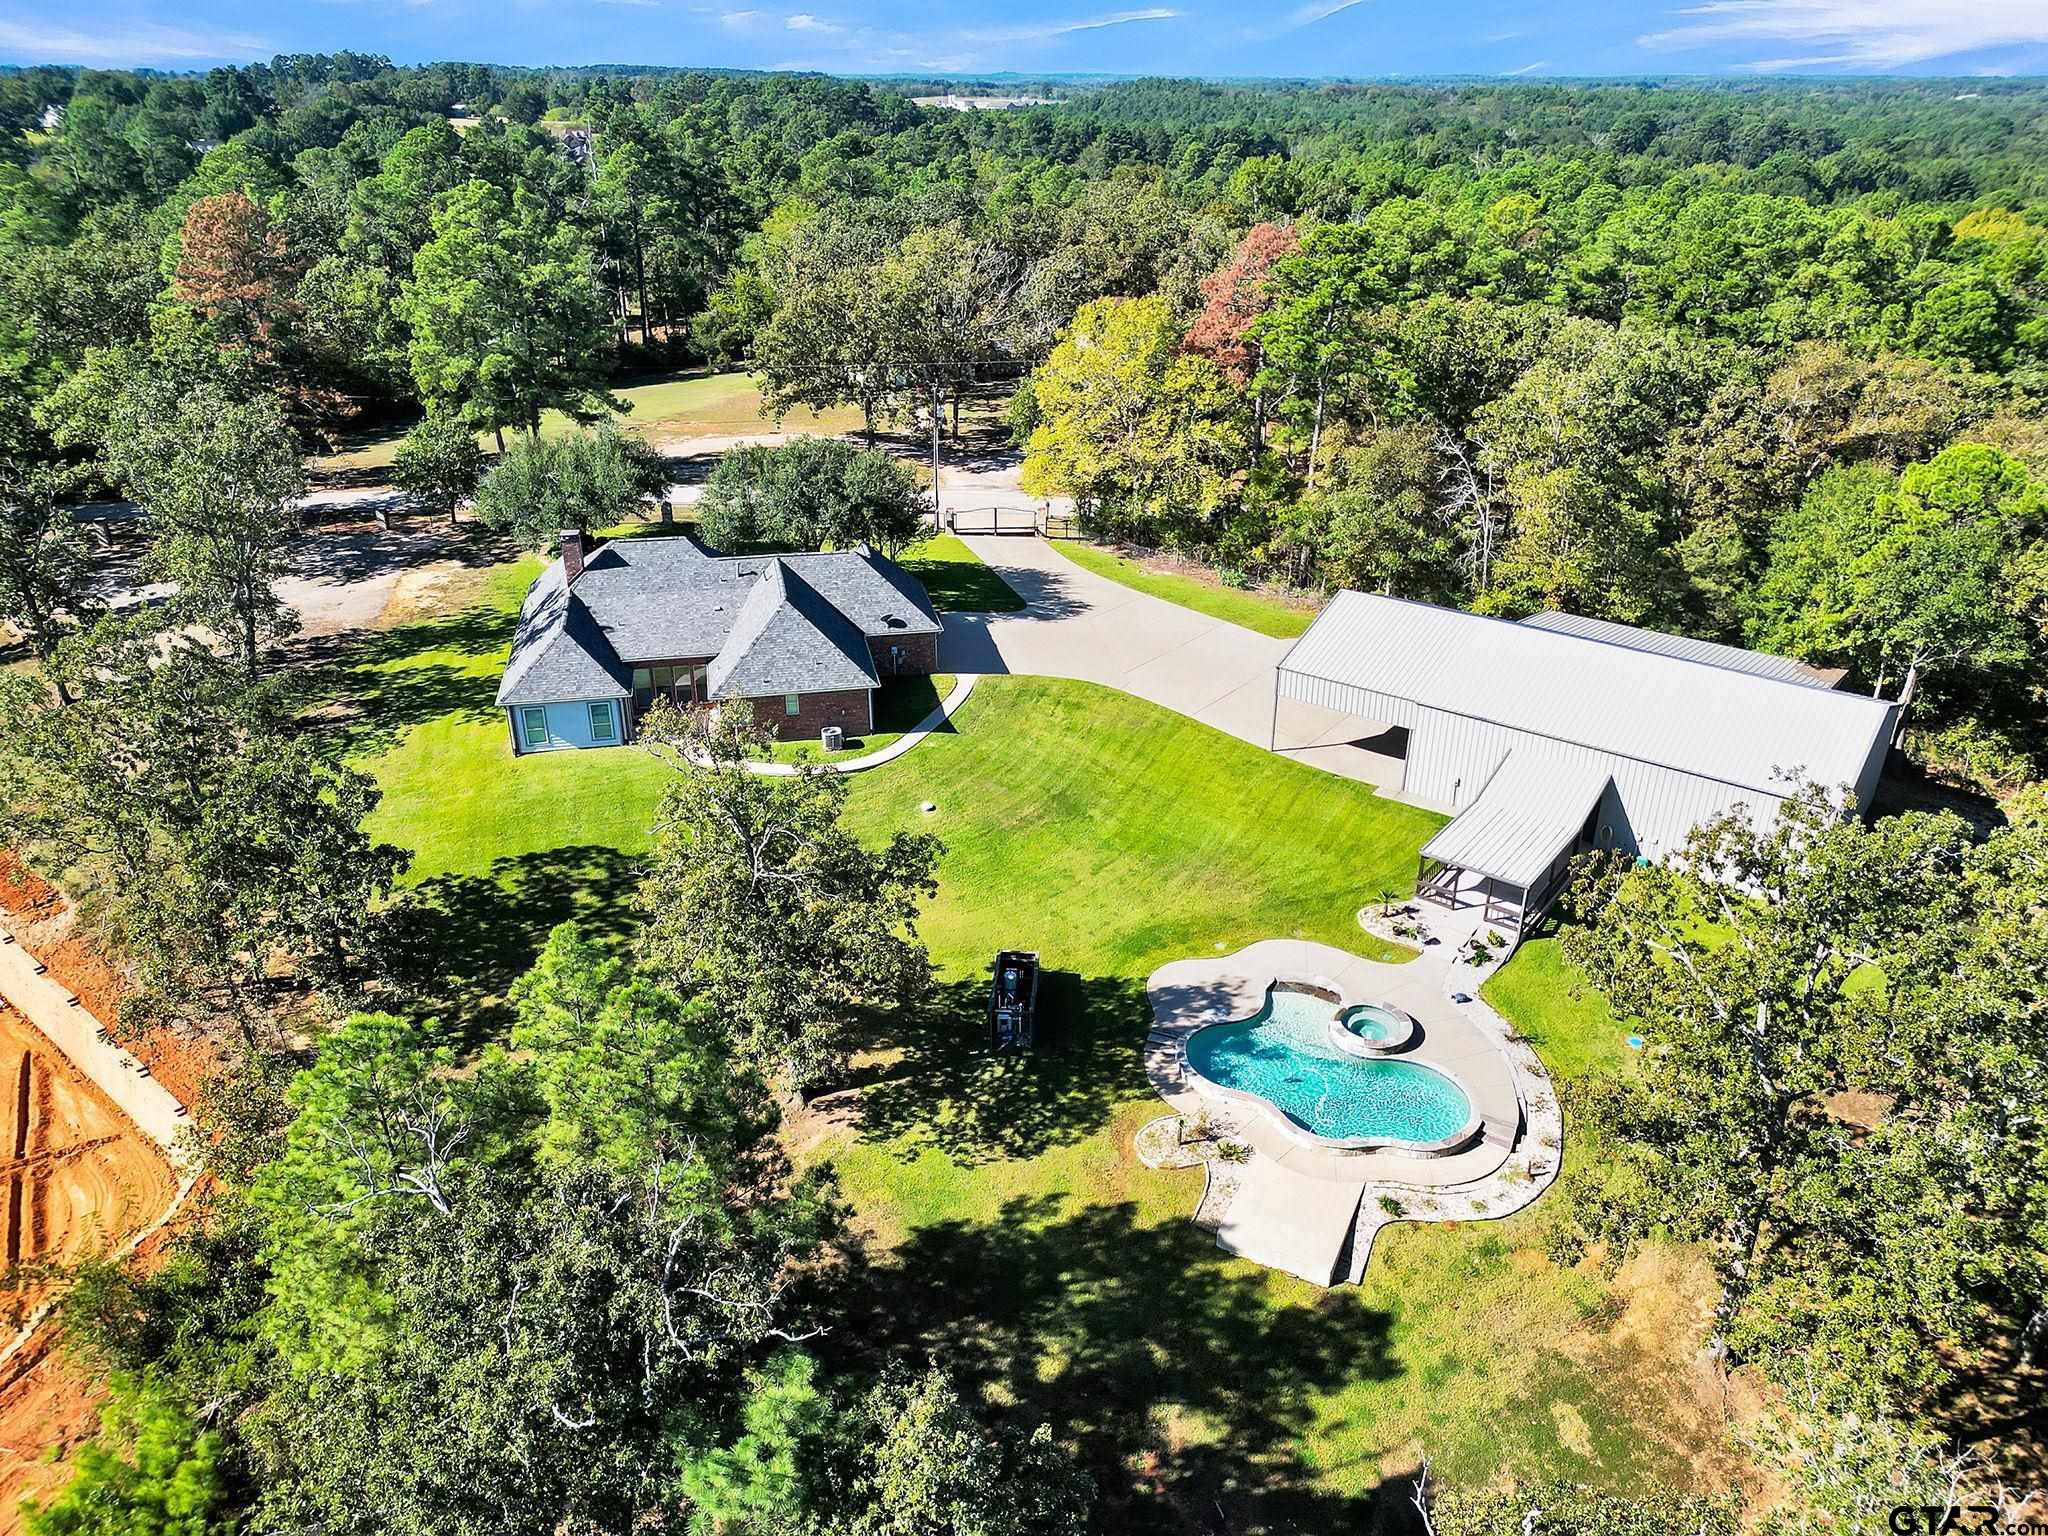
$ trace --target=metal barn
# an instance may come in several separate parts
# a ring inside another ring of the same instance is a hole
[[[1302,701],[1392,727],[1402,745],[1399,797],[1454,816],[1423,849],[1418,894],[1455,907],[1486,903],[1486,920],[1522,932],[1555,899],[1575,851],[1607,845],[1656,860],[1677,848],[1695,826],[1739,806],[1767,825],[1799,781],[1818,781],[1867,808],[1893,736],[1897,705],[1834,688],[1838,677],[1790,660],[1601,621],[1548,613],[1517,623],[1385,596],[1340,592],[1278,665],[1274,700]]]

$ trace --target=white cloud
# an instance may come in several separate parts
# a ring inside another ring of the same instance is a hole
[[[1061,22],[1051,22],[1007,29],[966,31],[959,34],[965,41],[981,44],[988,44],[1048,41],[1065,35],[1141,22],[1172,20],[1183,14],[1171,8],[1155,7],[1113,13],[1097,17]]]
[[[746,31],[752,29],[764,19],[762,11],[748,9],[724,12],[719,15],[720,26],[727,31]]]
[[[1336,0],[1333,4],[1326,0],[1301,6],[1288,17],[1285,30],[1293,30],[1319,22],[1359,4],[1363,0]]]
[[[1794,44],[1803,51],[1758,58],[1749,67],[1765,71],[1841,66],[1867,70],[1887,70],[1987,48],[2048,42],[2048,7],[2039,0],[1709,0],[1678,11],[1679,25],[1637,38],[1640,47],[1663,51],[1688,50],[1719,43]]]
[[[242,60],[264,57],[276,51],[270,43],[249,34],[193,30],[148,23],[108,24],[85,31],[53,23],[0,20],[0,59],[22,62],[48,62],[111,66],[130,66]]]
[[[785,25],[788,30],[808,33],[823,34],[837,33],[843,30],[838,24],[807,13],[796,13],[787,17]]]
[[[1501,71],[1504,76],[1519,76],[1545,69],[1549,67],[1549,61],[1537,61],[1512,69]]]
[[[1310,0],[1269,25],[1242,27],[1240,35],[1250,41],[1271,41],[1320,22],[1363,3],[1363,0]]]

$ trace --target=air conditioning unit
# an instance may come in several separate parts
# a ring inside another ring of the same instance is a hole
[[[843,729],[836,725],[828,725],[821,730],[821,747],[826,753],[842,750],[844,741]]]

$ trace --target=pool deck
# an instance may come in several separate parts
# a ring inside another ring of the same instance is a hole
[[[1460,989],[1477,985],[1442,944],[1401,965],[1374,961],[1325,945],[1296,940],[1267,940],[1228,955],[1187,959],[1163,965],[1147,980],[1154,1024],[1143,1051],[1147,1075],[1161,1096],[1185,1116],[1205,1115],[1251,1149],[1241,1187],[1216,1233],[1221,1247],[1320,1284],[1359,1279],[1377,1229],[1395,1219],[1379,1209],[1379,1195],[1391,1194],[1408,1209],[1417,1203],[1446,1207],[1445,1217],[1503,1213],[1528,1202],[1554,1176],[1556,1156],[1537,1157],[1528,1143],[1540,1127],[1556,1146],[1555,1097],[1527,1045],[1510,1043],[1499,1017]],[[1275,979],[1311,982],[1342,995],[1344,1003],[1383,1002],[1405,1010],[1419,1023],[1417,1040],[1388,1059],[1409,1059],[1444,1069],[1456,1078],[1484,1126],[1482,1139],[1466,1150],[1436,1157],[1342,1151],[1305,1131],[1272,1107],[1218,1094],[1186,1066],[1184,1041],[1200,1027],[1256,1013]]]

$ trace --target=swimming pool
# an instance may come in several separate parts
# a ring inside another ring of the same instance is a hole
[[[1199,1028],[1184,1043],[1189,1068],[1220,1087],[1261,1097],[1313,1135],[1334,1140],[1426,1144],[1446,1141],[1473,1126],[1472,1106],[1461,1088],[1448,1075],[1414,1061],[1368,1058],[1345,1052],[1330,1039],[1333,1002],[1312,993],[1274,986],[1261,1010],[1250,1018]]]

